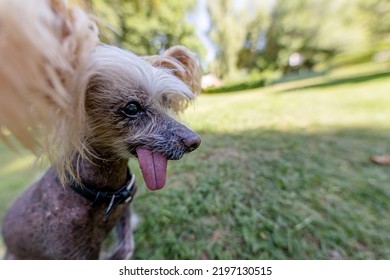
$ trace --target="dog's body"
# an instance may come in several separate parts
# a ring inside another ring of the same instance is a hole
[[[48,144],[54,143],[49,153],[62,144],[56,156],[51,157],[53,165],[38,182],[31,187],[18,199],[5,216],[2,231],[7,250],[6,259],[99,259],[102,244],[111,230],[116,227],[119,242],[118,247],[111,257],[113,259],[126,259],[132,254],[133,246],[129,204],[135,192],[135,186],[128,169],[128,159],[134,155],[138,159],[147,187],[151,190],[161,189],[166,183],[167,160],[176,160],[197,148],[201,142],[199,136],[174,118],[175,112],[184,108],[188,100],[193,99],[199,83],[197,63],[193,55],[183,47],[175,47],[168,50],[162,55],[144,59],[115,47],[101,45],[91,50],[83,63],[74,69],[74,73],[66,80],[60,78],[70,97],[68,112],[55,104],[49,115],[61,120],[54,120],[52,124],[61,124],[54,135],[62,134],[61,140],[49,138]],[[0,125],[4,122],[11,131],[24,132],[25,127],[20,128],[20,122],[15,122],[16,130],[5,114],[0,115]],[[45,104],[52,106],[52,102],[46,100],[49,96],[45,95],[44,102],[29,104],[34,109],[24,113],[45,111]],[[17,105],[9,89],[21,89],[11,81],[5,92],[5,98]],[[30,134],[28,127],[26,133],[14,134],[18,139]],[[48,84],[45,76],[41,78],[47,86],[54,87],[54,81]],[[0,80],[8,81],[6,76],[0,70]],[[39,0],[43,2],[58,4],[56,0]],[[26,81],[26,89],[30,85]],[[96,196],[91,198],[91,192]],[[22,94],[26,94],[21,87]]]
[[[130,222],[130,207],[126,204],[117,205],[110,214],[107,221],[103,221],[103,214],[107,206],[105,203],[93,204],[88,200],[72,190],[72,187],[67,184],[64,186],[59,180],[54,169],[50,168],[42,178],[32,186],[17,200],[4,218],[3,227],[3,235],[7,248],[6,259],[98,259],[103,242],[114,226],[122,227],[121,231],[125,236],[119,237],[118,251],[110,257],[114,259],[126,259],[130,257],[133,250],[133,243],[132,230]],[[92,181],[96,188],[106,186],[105,188],[115,190],[117,186],[122,186],[126,180],[127,168],[127,161],[120,161],[116,162],[109,162],[110,167],[101,165],[100,166],[88,164],[82,169],[82,178]]]

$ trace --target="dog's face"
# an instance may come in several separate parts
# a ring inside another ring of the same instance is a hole
[[[87,141],[88,145],[101,156],[115,158],[128,158],[133,155],[137,157],[147,186],[150,190],[160,189],[165,185],[167,160],[179,160],[183,155],[196,149],[200,144],[200,137],[194,132],[182,124],[175,120],[175,112],[189,100],[194,99],[194,94],[190,88],[195,84],[189,77],[198,77],[194,72],[192,76],[191,71],[198,70],[185,65],[194,65],[193,57],[182,48],[169,50],[166,55],[153,57],[149,62],[130,53],[111,47],[103,47],[97,49],[94,66],[95,73],[90,80],[86,95],[86,102],[88,134]]]

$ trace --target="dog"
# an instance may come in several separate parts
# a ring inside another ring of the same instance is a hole
[[[183,46],[172,47],[159,56],[140,57],[128,51],[99,43],[96,26],[83,11],[67,8],[61,0],[22,1],[18,0],[0,0],[0,59],[4,58],[0,67],[0,128],[8,131],[25,146],[40,156],[46,153],[52,165],[40,180],[27,189],[15,202],[5,215],[2,227],[2,233],[6,249],[5,259],[99,259],[102,255],[102,244],[112,230],[116,230],[118,241],[117,248],[108,259],[127,259],[131,257],[134,247],[130,203],[134,197],[137,189],[134,177],[128,166],[129,158],[137,158],[147,188],[153,191],[163,188],[166,183],[167,161],[180,159],[183,155],[197,149],[201,142],[200,136],[176,119],[177,113],[185,109],[200,90],[200,73],[196,56]],[[28,22],[20,22],[20,18],[26,18]],[[2,134],[2,140],[7,141],[7,137]]]

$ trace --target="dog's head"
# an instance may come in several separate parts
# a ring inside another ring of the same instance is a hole
[[[186,107],[188,103],[196,97],[194,91],[198,91],[199,77],[197,63],[193,54],[183,47],[174,47],[166,51],[163,55],[146,58],[142,58],[123,50],[108,46],[99,46],[92,55],[84,73],[88,73],[88,81],[85,91],[85,105],[86,113],[83,146],[93,153],[100,157],[114,159],[137,157],[147,186],[152,190],[159,189],[165,186],[167,161],[180,159],[183,155],[196,149],[200,144],[200,137],[186,126],[178,122],[175,118],[176,113]],[[84,79],[81,74],[80,79]]]
[[[198,65],[194,56],[184,47],[175,47],[168,50],[162,55],[145,58],[141,58],[131,53],[109,46],[98,46],[97,28],[90,18],[80,10],[67,8],[63,1],[56,0],[26,1],[10,1],[0,1],[0,59],[2,63],[0,67],[0,140],[8,141],[4,131],[9,131],[24,145],[38,154],[47,154],[50,162],[55,166],[62,181],[66,181],[69,175],[75,175],[74,158],[79,155],[87,159],[96,156],[106,159],[119,159],[128,158],[133,155],[138,157],[147,185],[152,189],[161,188],[165,182],[166,161],[170,159],[178,159],[199,146],[200,140],[199,136],[174,119],[175,113],[185,108],[188,103],[195,98],[195,94],[199,89]]]

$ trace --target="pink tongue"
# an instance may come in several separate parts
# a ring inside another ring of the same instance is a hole
[[[155,190],[163,188],[166,182],[166,178],[167,160],[165,156],[160,153],[151,151],[143,148],[138,148],[136,150],[140,167],[146,184],[150,190]]]

